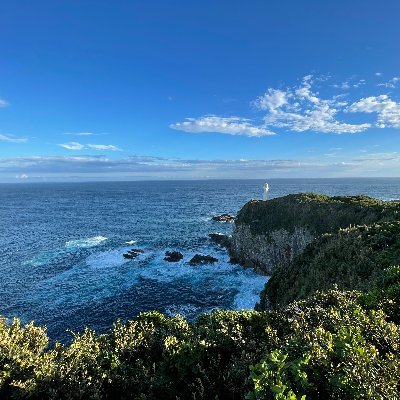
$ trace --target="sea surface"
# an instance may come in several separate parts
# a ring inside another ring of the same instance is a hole
[[[223,213],[236,214],[248,200],[262,198],[263,180],[226,180],[211,181],[127,182],[7,184],[0,184],[0,314],[7,317],[18,316],[24,323],[33,320],[38,324],[45,325],[52,340],[68,341],[72,336],[66,329],[78,332],[86,325],[100,332],[106,332],[118,318],[125,321],[144,311],[157,310],[168,315],[181,314],[193,321],[198,314],[218,309],[253,309],[260,292],[268,278],[229,263],[227,253],[208,239],[208,234],[214,232],[231,233],[232,225],[212,221],[212,216]],[[271,198],[299,192],[315,192],[333,195],[365,194],[386,200],[400,199],[400,179],[323,179],[269,180]],[[191,266],[186,263],[195,253],[210,254],[219,259],[215,265]],[[163,260],[166,250],[179,250],[185,255],[180,263],[169,263]],[[140,248],[145,252],[133,260],[124,259],[123,253],[132,248]]]

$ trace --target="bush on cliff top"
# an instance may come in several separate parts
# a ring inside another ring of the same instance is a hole
[[[337,196],[333,197],[309,193],[293,194],[265,201],[258,201],[254,200],[247,203],[239,212],[235,224],[238,225],[245,224],[250,226],[252,234],[267,234],[275,230],[284,229],[291,233],[297,227],[303,227],[307,228],[316,235],[336,231],[340,228],[344,228],[350,225],[366,225],[382,221],[400,220],[400,201],[387,202],[366,196]]]

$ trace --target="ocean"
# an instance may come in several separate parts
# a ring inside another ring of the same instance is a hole
[[[213,221],[212,216],[224,213],[236,214],[249,199],[262,199],[263,180],[222,180],[218,181],[182,181],[0,184],[0,315],[7,317],[18,316],[24,323],[33,320],[38,324],[46,326],[50,339],[68,342],[72,336],[66,329],[79,332],[86,326],[105,333],[117,319],[125,321],[144,311],[157,310],[167,315],[180,314],[193,321],[199,314],[218,309],[252,309],[268,277],[258,275],[251,270],[230,263],[226,252],[210,241],[207,234],[217,232],[231,234],[232,225]],[[378,178],[374,179],[278,179],[268,180],[271,198],[299,192],[314,192],[335,195],[365,194],[385,200],[400,199],[400,178]],[[212,265],[190,266],[187,262],[196,253],[209,254],[217,258],[218,262]],[[176,264],[163,261],[167,250],[177,250],[183,253],[184,259]],[[143,253],[133,260],[125,259],[122,254],[133,248],[142,249]]]

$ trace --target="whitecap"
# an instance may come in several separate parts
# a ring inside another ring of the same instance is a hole
[[[73,240],[66,242],[65,247],[68,249],[85,248],[89,248],[97,246],[106,240],[107,240],[107,238],[103,236],[95,236],[93,237],[81,239]]]
[[[116,249],[117,250],[112,250],[91,254],[86,260],[86,265],[92,268],[113,268],[121,266],[127,262],[123,255],[124,250]]]
[[[131,240],[124,243],[131,245],[132,245],[138,242],[136,241],[138,240]]]
[[[243,270],[243,272],[239,273],[237,277],[236,288],[239,292],[235,295],[233,306],[235,310],[247,310],[254,309],[255,305],[260,299],[260,294],[269,278],[269,276],[262,276],[257,274],[251,270]]]

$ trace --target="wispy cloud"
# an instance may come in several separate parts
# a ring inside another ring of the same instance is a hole
[[[400,85],[400,77],[394,77],[389,80],[389,81],[377,84],[377,86],[382,86],[388,88],[396,88],[399,83]]]
[[[65,149],[70,150],[81,150],[88,149],[106,151],[106,150],[113,151],[117,151],[121,150],[116,146],[115,145],[95,144],[89,144],[85,145],[78,142],[69,142],[67,143],[59,144],[59,146]]]
[[[84,145],[78,142],[69,142],[67,143],[59,144],[59,146],[65,149],[70,150],[82,150],[84,147]]]
[[[91,148],[89,149],[100,150],[107,150],[116,151],[120,151],[120,150],[117,146],[113,145],[94,144],[88,144],[87,147]]]
[[[121,159],[112,159],[105,156],[82,155],[76,156],[20,157],[16,158],[0,159],[0,178],[12,177],[26,175],[32,180],[36,177],[85,179],[89,177],[103,179],[121,179],[121,177],[128,179],[168,179],[239,178],[247,178],[251,176],[255,178],[276,177],[356,176],[368,175],[371,171],[387,171],[386,176],[395,176],[400,167],[400,153],[382,153],[368,154],[368,156],[350,159],[340,159],[334,156],[325,156],[322,160],[316,159],[290,159],[250,160],[246,159],[226,160],[205,160],[142,156],[133,156]]]
[[[3,108],[8,106],[10,104],[4,99],[0,98],[0,108]]]
[[[86,132],[67,132],[63,134],[65,135],[74,136],[99,136],[104,135],[104,133],[100,133]]]
[[[223,117],[212,115],[204,116],[198,118],[186,118],[185,122],[180,122],[169,125],[173,129],[191,133],[219,133],[233,135],[241,135],[253,137],[257,137],[269,135],[274,135],[274,133],[264,127],[256,126],[251,124],[250,120],[237,117]]]
[[[14,143],[25,143],[29,140],[27,138],[12,136],[14,135],[4,134],[0,134],[0,141]]]

